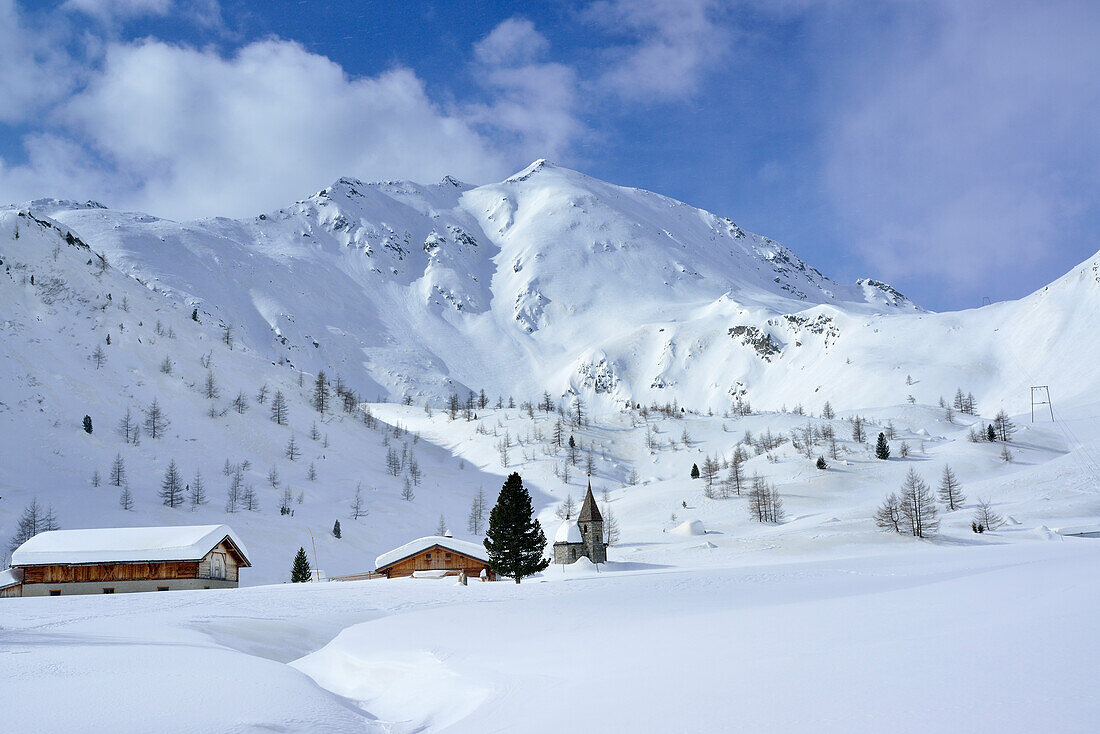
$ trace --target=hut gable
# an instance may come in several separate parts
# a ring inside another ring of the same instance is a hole
[[[443,536],[426,536],[409,542],[402,546],[376,557],[376,572],[391,578],[402,576],[408,576],[420,571],[438,571],[456,574],[463,571],[469,576],[480,576],[484,570],[488,578],[492,576],[488,555],[483,546]]]

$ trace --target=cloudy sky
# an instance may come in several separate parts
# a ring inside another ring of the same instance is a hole
[[[744,227],[784,242],[818,268],[838,279],[879,276],[931,309],[960,308],[1025,295],[1100,249],[1100,4],[1092,0],[863,0],[579,0],[575,2],[244,2],[240,0],[0,0],[0,202],[18,202],[45,196],[86,199],[175,218],[253,215],[305,197],[338,178],[437,180],[447,173],[476,184],[501,179],[540,156],[617,183],[651,189],[732,218]]]

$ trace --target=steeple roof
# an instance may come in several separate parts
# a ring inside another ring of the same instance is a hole
[[[578,516],[578,522],[594,521],[598,521],[602,522],[603,518],[597,506],[592,492],[590,479],[589,479],[587,492]]]

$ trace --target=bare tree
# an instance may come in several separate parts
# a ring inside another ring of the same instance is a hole
[[[280,483],[280,476],[277,468],[274,464],[270,469],[267,475],[267,480],[273,489],[277,489]]]
[[[556,516],[563,520],[571,520],[576,512],[576,504],[570,493],[566,498],[559,506],[556,511]]]
[[[111,468],[109,481],[115,486],[121,487],[126,484],[127,476],[124,461],[120,453],[118,453],[113,463]]]
[[[435,536],[446,536],[448,532],[447,524],[444,516],[441,514],[438,521],[435,532]]]
[[[164,360],[160,364],[160,372],[167,375],[171,375],[173,370],[173,364],[171,359],[169,356],[165,356]]]
[[[483,488],[479,488],[478,494],[473,499],[467,521],[467,529],[470,534],[476,537],[480,536],[484,528],[485,520],[485,512],[486,508]]]
[[[903,483],[899,497],[899,507],[904,526],[911,535],[923,538],[937,534],[939,524],[936,507],[930,488],[913,468],[910,468]]]
[[[184,503],[184,499],[182,480],[178,468],[173,458],[169,464],[164,477],[159,495],[164,505],[174,508]]]
[[[1005,520],[1002,516],[992,509],[990,501],[979,498],[979,500],[973,516],[973,523],[981,528],[980,532],[996,530],[1005,524]]]
[[[764,523],[779,523],[785,515],[781,499],[775,487],[768,484],[760,474],[754,474],[752,482],[752,486],[749,492],[749,509],[758,521]]]
[[[618,544],[620,537],[620,528],[616,517],[610,507],[605,507],[602,513],[604,520],[604,542],[609,546]]]
[[[101,345],[97,344],[96,349],[91,353],[91,358],[97,370],[106,362],[107,356]]]
[[[138,430],[138,426],[137,422],[134,418],[131,410],[128,406],[125,413],[117,425],[118,434],[124,438],[124,442],[128,444],[133,443]]]
[[[329,408],[329,388],[326,376],[323,370],[318,372],[315,380],[313,393],[311,402],[314,409],[323,415]]]
[[[245,413],[249,407],[248,400],[243,391],[239,391],[232,403],[233,408],[240,414]]]
[[[307,479],[310,481],[316,481],[317,477],[317,473],[314,462],[311,462],[307,470]]]
[[[835,412],[829,401],[826,401],[823,407],[822,412],[822,417],[828,420],[832,420],[835,416]]]
[[[268,387],[267,383],[264,383],[260,388],[257,393],[256,398],[256,402],[261,405],[263,405],[267,399]]]
[[[1016,430],[1016,426],[1010,418],[1005,410],[1001,409],[996,415],[992,424],[997,438],[1003,442],[1009,442]]]
[[[900,502],[896,493],[892,492],[875,511],[874,516],[875,523],[879,527],[892,530],[897,533],[901,533],[901,519]]]
[[[966,497],[961,493],[961,486],[949,465],[945,464],[943,470],[938,490],[939,499],[946,505],[949,511],[959,510]]]
[[[131,491],[128,486],[123,486],[120,493],[119,502],[120,508],[126,511],[132,510],[134,503]]]
[[[854,416],[851,418],[852,434],[852,440],[858,443],[863,443],[865,439],[865,419],[860,416]]]
[[[207,399],[212,400],[220,397],[220,390],[212,371],[208,370],[204,381],[203,390],[203,396]]]
[[[160,406],[158,401],[155,397],[145,410],[144,428],[146,432],[151,438],[155,439],[162,437],[170,423]]]
[[[200,471],[197,470],[191,482],[187,487],[188,497],[192,510],[199,506],[207,503],[207,499],[204,481]]]
[[[401,498],[407,501],[412,501],[415,496],[410,482],[408,478],[409,477],[405,477],[403,487],[401,493]]]
[[[288,417],[288,411],[286,399],[281,390],[277,389],[274,394],[270,410],[270,414],[271,420],[275,422],[279,425],[285,425]]]
[[[640,478],[636,468],[632,467],[628,476],[627,481],[627,485],[632,486],[637,485],[640,480]]]
[[[301,452],[297,445],[296,441],[293,435],[291,435],[284,450],[285,456],[291,461],[295,461],[300,456]]]
[[[356,520],[366,514],[363,498],[362,497],[361,484],[357,484],[356,493],[350,506],[352,519]]]
[[[1000,453],[1000,457],[1005,463],[1010,463],[1014,460],[1014,456],[1012,452],[1007,445],[1003,445]]]

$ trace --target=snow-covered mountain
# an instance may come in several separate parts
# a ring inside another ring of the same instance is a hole
[[[0,497],[0,534],[7,540],[23,507],[33,498],[55,504],[64,527],[230,521],[256,554],[253,582],[282,579],[290,550],[308,542],[305,528],[328,530],[337,518],[345,523],[344,539],[317,538],[324,567],[335,573],[367,570],[374,555],[435,530],[441,515],[460,537],[473,496],[483,487],[490,503],[508,467],[522,467],[547,522],[553,523],[553,503],[578,490],[579,467],[562,479],[552,417],[489,409],[471,423],[441,423],[440,409],[452,392],[478,391],[536,402],[546,390],[564,406],[576,392],[596,411],[593,426],[574,430],[600,481],[622,487],[634,470],[654,485],[632,493],[624,525],[656,534],[689,489],[675,480],[703,451],[727,456],[746,431],[801,431],[803,413],[757,415],[734,430],[721,419],[735,396],[746,397],[757,411],[801,407],[818,414],[827,399],[838,411],[867,411],[884,427],[889,419],[906,420],[909,441],[965,441],[966,425],[947,424],[935,404],[960,388],[975,395],[981,414],[1027,412],[1029,385],[1049,384],[1057,406],[1093,392],[1098,380],[1090,345],[1100,309],[1100,255],[1026,299],[958,313],[928,313],[879,280],[838,285],[778,243],[742,230],[730,221],[649,192],[619,187],[540,161],[499,184],[472,188],[449,178],[430,186],[345,180],[290,207],[245,221],[219,219],[180,223],[85,203],[44,200],[0,210],[0,434]],[[319,414],[310,404],[311,381],[322,368],[365,402],[409,396],[416,406],[374,406],[387,423],[367,426],[353,404]],[[156,493],[170,459],[188,480],[202,471],[211,502],[194,509],[164,507]],[[645,438],[636,414],[619,411],[628,402],[685,405],[701,424],[655,426],[661,447]],[[128,443],[115,429],[129,408],[137,420],[155,397],[172,422],[165,437]],[[886,478],[875,476],[863,490],[815,511],[848,518],[862,531]],[[227,515],[225,465],[243,465],[243,481],[257,491],[261,510]],[[125,460],[136,509],[122,510],[108,474],[117,455]],[[1035,460],[1050,461],[1080,443],[1069,435],[1034,438]],[[998,481],[1004,468],[991,456],[963,447],[975,475]],[[284,426],[269,419],[270,399],[277,389],[286,396],[290,417]],[[412,457],[418,464],[415,500],[401,496]],[[347,519],[358,486],[369,516]],[[276,514],[287,486],[294,492],[293,517]],[[804,468],[794,451],[782,482],[799,477]],[[1045,517],[1081,518],[1081,506],[1072,503]],[[774,475],[773,457],[756,457],[754,470]],[[730,519],[732,505],[714,506],[717,522]],[[302,451],[293,461],[285,453],[291,436]],[[392,451],[403,457],[396,473],[387,465]],[[397,424],[414,425],[429,441],[401,430]],[[80,430],[84,414],[95,423],[92,434]],[[683,441],[689,429],[706,440]]]
[[[1095,280],[1080,275],[1096,266],[1095,258],[1053,286],[1020,302],[955,314],[929,314],[884,282],[867,278],[849,286],[836,283],[777,242],[745,231],[729,220],[650,192],[615,186],[541,160],[499,184],[471,187],[448,177],[434,185],[345,179],[292,206],[248,220],[218,219],[181,223],[72,202],[38,201],[21,207],[64,223],[112,264],[172,298],[235,327],[243,340],[264,356],[306,369],[336,368],[374,395],[439,398],[484,389],[491,394],[581,393],[622,402],[676,401],[700,409],[721,410],[739,392],[762,408],[830,399],[838,406],[888,405],[908,398],[930,403],[962,386],[983,404],[1026,401],[1025,387],[1067,372],[1075,377],[1055,387],[1063,398],[1086,393],[1093,382],[1078,341],[1090,320],[1074,317],[1098,298]]]

